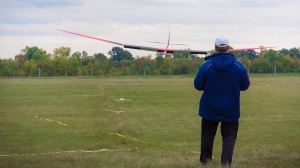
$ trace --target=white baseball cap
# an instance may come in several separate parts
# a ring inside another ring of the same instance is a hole
[[[215,41],[215,46],[220,47],[225,47],[229,46],[229,42],[228,39],[223,36],[218,37]]]

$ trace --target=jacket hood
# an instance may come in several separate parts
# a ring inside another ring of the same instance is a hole
[[[211,61],[213,66],[219,71],[225,72],[226,71],[230,70],[230,69],[234,63],[236,59],[235,59],[234,55],[233,55],[230,53],[217,53],[213,55],[212,56]]]

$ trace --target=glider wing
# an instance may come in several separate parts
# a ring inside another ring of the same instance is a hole
[[[91,36],[81,34],[73,32],[60,29],[56,29],[59,31],[61,31],[67,33],[92,39],[109,43],[114,44],[121,46],[123,46],[125,48],[140,50],[152,51],[157,52],[175,53],[179,53],[196,54],[207,54],[208,52],[209,51],[193,50],[181,50],[177,49],[161,48],[157,48],[144,46],[132,45],[128,44],[124,44],[117,42],[112,41],[99,38]]]
[[[77,33],[64,30],[58,29],[56,30],[71,34],[84,37],[89,38],[96,40],[102,41],[105,42],[114,44],[118,45],[123,46],[123,44],[116,42],[111,41],[99,38],[85,35]]]
[[[81,34],[73,32],[60,29],[56,29],[59,31],[61,31],[67,33],[92,39],[109,43],[117,45],[122,46],[125,48],[140,50],[152,51],[156,52],[173,53],[177,53],[196,54],[208,54],[213,51],[195,50],[188,50],[172,49],[168,48],[169,45],[170,44],[172,45],[172,43],[169,43],[170,42],[168,38],[168,42],[168,43],[162,43],[164,44],[168,44],[168,46],[165,48],[157,48],[144,46],[132,45],[128,44],[124,44],[117,42],[112,41],[99,38],[91,36]],[[276,48],[274,47],[259,47],[255,48],[247,48],[231,49],[228,51],[232,52],[244,50],[264,49],[269,48]],[[173,44],[174,45],[185,45],[183,44]],[[159,42],[151,42],[154,43],[161,43]]]
[[[250,50],[261,49],[274,48],[277,46],[267,47],[265,47],[261,46],[263,47],[249,48],[244,48],[230,49],[229,52],[233,52],[246,50]]]
[[[124,48],[128,48],[133,49],[142,50],[158,52],[175,53],[179,53],[196,54],[207,54],[208,52],[209,51],[193,50],[184,50],[176,49],[162,48],[158,48],[142,46],[132,45],[124,44]]]

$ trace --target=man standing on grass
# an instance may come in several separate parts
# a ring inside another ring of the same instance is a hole
[[[219,122],[221,122],[221,132],[223,144],[222,147],[221,164],[225,166],[227,165],[231,165],[234,148],[237,136],[240,114],[240,91],[247,90],[250,84],[249,78],[246,70],[242,63],[237,60],[236,59],[233,54],[229,53],[229,43],[227,38],[220,37],[215,40],[215,49],[216,53],[208,57],[198,72],[194,80],[194,88],[203,92],[199,107],[199,114],[202,118],[201,129],[201,147],[200,162],[204,164],[212,160],[214,138],[216,133]]]

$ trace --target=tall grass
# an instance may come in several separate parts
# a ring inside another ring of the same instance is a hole
[[[132,77],[128,78],[88,79],[0,79],[0,167],[201,167],[198,154],[200,141],[200,124],[201,118],[197,116],[199,98],[202,94],[193,88],[193,77],[175,77],[145,78]],[[288,77],[276,76],[274,77],[252,77],[249,90],[241,93],[241,114],[239,134],[235,150],[233,167],[300,167],[300,98],[300,77]],[[215,141],[213,162],[205,167],[218,167],[221,153],[221,137],[219,131]]]

